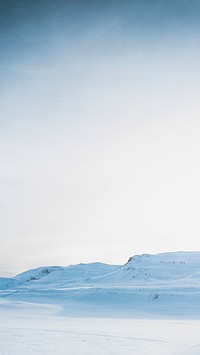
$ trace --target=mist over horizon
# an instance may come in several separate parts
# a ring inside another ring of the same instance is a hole
[[[182,250],[200,250],[200,223],[199,219],[200,179],[199,157],[200,153],[200,107],[199,100],[200,78],[199,62],[200,54],[200,2],[196,0],[188,1],[152,0],[129,1],[62,0],[28,1],[11,0],[0,3],[1,84],[0,89],[0,148],[1,240],[0,275],[9,275],[42,265],[65,265],[98,261],[123,265],[133,254],[153,253]]]

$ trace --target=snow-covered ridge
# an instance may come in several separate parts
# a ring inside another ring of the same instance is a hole
[[[119,282],[131,283],[138,280],[149,281],[171,281],[177,279],[182,279],[189,278],[187,279],[195,278],[200,280],[200,252],[170,252],[168,253],[152,254],[148,254],[136,255],[130,258],[126,264],[115,270],[111,273],[101,277],[102,281],[108,283],[113,283],[117,284]]]
[[[22,273],[16,276],[15,279],[19,281],[20,282],[29,282],[39,280],[44,277],[48,275],[53,272],[57,271],[58,270],[62,270],[62,267],[54,266],[50,267],[41,267],[34,269],[29,270]]]
[[[94,312],[115,314],[122,312],[123,316],[128,316],[147,312],[153,314],[166,314],[177,315],[184,314],[196,316],[200,315],[200,252],[174,252],[175,253],[146,254],[133,256],[123,265],[111,265],[100,263],[81,264],[65,267],[61,266],[43,267],[27,271],[12,278],[0,278],[0,299],[6,299],[6,301],[56,304],[69,314],[86,313],[92,316]]]
[[[53,283],[61,281],[66,284],[70,283],[89,282],[103,282],[112,284],[137,282],[137,280],[150,281],[161,281],[166,280],[170,281],[183,278],[194,279],[200,279],[200,252],[167,252],[169,253],[149,254],[136,255],[129,258],[128,262],[123,265],[111,265],[99,262],[97,262],[86,264],[82,263],[75,265],[71,265],[66,267],[62,266],[46,266],[26,271],[12,278],[0,278],[0,285],[6,287],[6,285],[10,286],[18,284],[31,283],[38,281],[41,283]]]
[[[95,277],[109,273],[114,270],[119,266],[115,265],[110,265],[98,262],[94,263],[90,263],[86,264],[82,263],[75,265],[71,265],[67,267],[59,266],[46,266],[33,269],[24,272],[16,276],[12,279],[15,283],[19,285],[31,283],[29,284],[35,284],[39,282],[41,284],[57,284],[61,283],[67,285],[73,283],[79,283],[84,281],[91,277]]]

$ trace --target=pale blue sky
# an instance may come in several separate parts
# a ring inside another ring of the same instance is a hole
[[[1,227],[0,274],[14,274],[25,269],[41,265],[65,265],[81,262],[102,261],[110,263],[124,263],[132,254],[182,250],[200,250],[200,224],[199,220],[200,180],[199,158],[200,154],[200,114],[199,94],[200,90],[199,51],[200,29],[198,23],[200,8],[198,1],[123,1],[92,1],[82,2],[58,1],[56,5],[51,1],[44,3],[37,1],[28,8],[22,0],[4,8],[1,36],[0,140],[0,200]]]

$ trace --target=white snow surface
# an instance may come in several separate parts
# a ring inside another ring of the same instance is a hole
[[[0,299],[5,299],[11,301],[51,304],[57,305],[62,313],[72,316],[90,316],[97,315],[134,317],[143,316],[146,314],[157,317],[161,316],[170,317],[187,317],[200,318],[200,252],[177,252],[175,253],[163,253],[154,255],[146,254],[133,256],[124,266],[113,265],[109,265],[101,263],[81,264],[64,267],[57,266],[47,267],[42,267],[27,271],[11,279],[0,278]]]
[[[134,354],[139,355],[199,355],[200,346],[199,333],[200,321],[194,320],[186,320],[140,319],[133,318],[133,319],[118,318],[74,317],[58,316],[54,307],[28,304],[16,304],[11,307],[7,304],[3,305],[0,301],[0,315],[1,319],[0,336],[0,354],[3,355],[36,355],[43,354],[53,355],[57,354],[78,355],[76,354],[92,355],[109,354],[130,355]]]
[[[59,266],[43,267],[27,271],[12,278],[0,278],[0,315],[1,319],[0,338],[0,354],[10,355],[15,354],[95,354],[136,354],[145,355],[160,354],[199,355],[200,351],[199,329],[200,323],[200,252],[179,252],[175,253],[163,253],[154,255],[146,254],[133,256],[124,266],[109,265],[101,263],[81,264],[64,267]]]

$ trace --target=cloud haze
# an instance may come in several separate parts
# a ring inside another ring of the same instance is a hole
[[[99,260],[112,263],[122,263],[131,255],[136,253],[181,250],[200,250],[199,236],[200,226],[198,211],[200,190],[199,183],[200,179],[199,156],[200,151],[199,92],[200,87],[199,54],[200,27],[199,23],[200,5],[197,1],[36,1],[9,1],[1,7],[1,77],[0,140],[1,246],[0,273],[15,273],[30,267],[47,264],[66,265],[70,263],[95,261]]]

